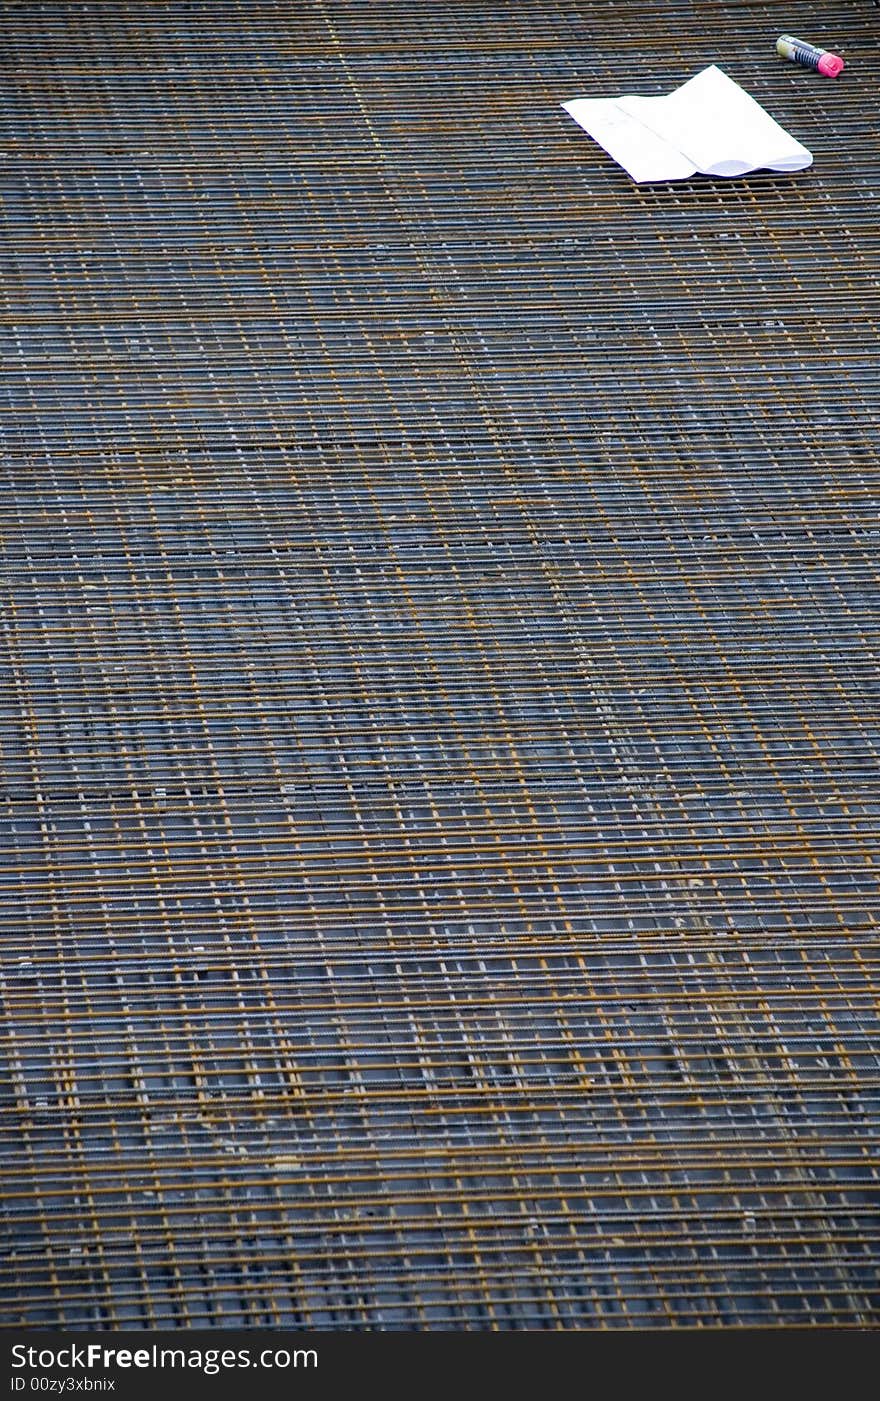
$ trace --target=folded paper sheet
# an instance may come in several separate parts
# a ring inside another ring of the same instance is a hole
[[[666,181],[688,178],[697,173],[730,177],[762,168],[790,172],[810,166],[813,155],[774,121],[755,100],[714,64],[665,97],[624,96],[611,99],[573,99],[561,105],[637,182]]]

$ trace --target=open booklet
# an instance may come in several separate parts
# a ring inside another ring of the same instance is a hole
[[[576,98],[561,105],[637,182],[666,181],[688,178],[698,172],[715,176],[738,176],[760,168],[789,172],[803,169],[812,163],[812,154],[774,121],[754,99],[714,64],[666,96],[625,96],[609,99]]]

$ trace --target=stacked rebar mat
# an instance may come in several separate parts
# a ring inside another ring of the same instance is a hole
[[[82,1327],[577,1328],[874,1323],[880,1296],[878,989],[878,483],[876,13],[868,4],[240,4],[125,1],[109,6],[2,6],[2,689],[2,1317],[7,1324]],[[716,61],[816,154],[809,172],[637,187],[558,108],[572,95],[665,91]],[[790,29],[847,56],[837,84],[775,59],[775,37]]]

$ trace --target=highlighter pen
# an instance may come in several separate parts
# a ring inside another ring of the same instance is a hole
[[[840,56],[805,43],[789,35],[781,35],[776,44],[776,51],[780,56],[814,69],[826,76],[835,77],[845,68],[844,60]]]

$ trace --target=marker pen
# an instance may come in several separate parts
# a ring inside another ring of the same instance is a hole
[[[823,50],[803,42],[789,35],[781,35],[776,44],[776,50],[780,56],[814,69],[826,76],[836,77],[845,67],[844,60],[832,52]]]

